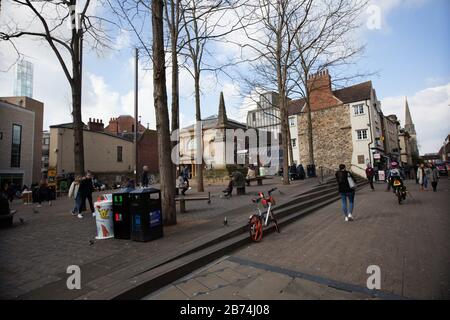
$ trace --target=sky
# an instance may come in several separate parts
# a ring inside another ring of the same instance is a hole
[[[357,67],[375,73],[357,82],[372,80],[384,113],[397,115],[403,126],[405,114],[404,105],[407,98],[416,127],[421,154],[437,152],[450,131],[450,0],[371,0],[371,6],[365,14],[366,22],[358,35],[367,45],[364,57],[358,61]],[[101,118],[106,124],[111,117],[134,113],[134,52],[132,39],[126,32],[115,32],[113,50],[105,50],[100,53],[86,49],[83,74],[83,121],[87,122],[89,118]],[[54,124],[71,122],[70,107],[71,95],[67,81],[53,53],[46,44],[36,40],[22,39],[17,42],[17,46],[27,59],[34,64],[34,98],[45,103],[44,129]],[[253,106],[245,96],[239,77],[230,78],[222,75],[217,78],[205,72],[201,79],[202,118],[217,113],[220,91],[224,92],[228,117],[245,122],[246,111]],[[155,129],[151,70],[141,61],[139,68],[139,107],[142,124]],[[180,70],[180,119],[182,127],[192,124],[195,118],[194,84],[187,70]],[[0,96],[13,96],[14,67],[8,68],[14,63],[16,56],[10,45],[0,41]],[[2,10],[0,14],[0,29],[10,21],[30,21],[28,13],[13,7],[6,0],[2,0]],[[216,58],[237,53],[234,48],[214,44],[211,51]],[[170,89],[170,68],[167,68],[167,87]],[[101,7],[92,7],[93,11],[101,11]]]

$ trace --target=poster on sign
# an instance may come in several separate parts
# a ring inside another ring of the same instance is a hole
[[[385,181],[385,172],[381,170],[379,171],[378,172],[379,181]]]

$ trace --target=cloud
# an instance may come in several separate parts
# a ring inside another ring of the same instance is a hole
[[[421,154],[438,152],[444,140],[450,132],[450,126],[448,120],[450,117],[450,83],[445,85],[427,88],[416,93],[412,96],[408,97],[408,102],[413,120],[415,124]],[[384,115],[396,114],[400,120],[403,128],[405,121],[405,97],[401,96],[389,97],[382,100],[382,107]]]
[[[388,33],[392,31],[392,29],[388,21],[388,18],[391,13],[396,10],[404,10],[410,8],[417,8],[421,7],[430,0],[369,0],[368,7],[366,13],[365,18],[369,20],[373,18],[380,19],[380,23],[379,28],[369,28],[367,29]],[[382,16],[376,17],[378,13]]]

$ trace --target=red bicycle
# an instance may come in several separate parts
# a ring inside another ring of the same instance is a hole
[[[276,188],[269,190],[268,195],[270,196],[266,197],[262,192],[259,193],[259,197],[255,199],[252,199],[253,203],[257,204],[257,209],[256,213],[250,216],[248,223],[249,231],[251,240],[255,242],[260,242],[262,238],[263,234],[263,228],[268,226],[269,222],[274,222],[277,232],[280,233],[280,230],[277,219],[274,216],[272,212],[272,208],[275,204],[275,200],[272,196],[272,193],[278,189]],[[260,206],[267,210],[263,213]]]

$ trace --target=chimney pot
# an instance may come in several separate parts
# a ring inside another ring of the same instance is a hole
[[[89,122],[91,122],[91,118],[89,118]]]

